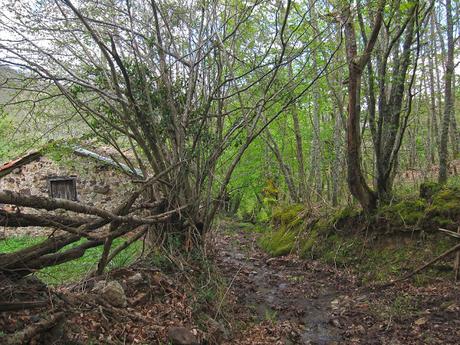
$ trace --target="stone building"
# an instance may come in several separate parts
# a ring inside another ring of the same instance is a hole
[[[13,191],[28,195],[36,195],[73,200],[89,206],[95,206],[107,210],[111,210],[122,201],[129,191],[133,189],[133,181],[142,179],[142,173],[137,169],[131,169],[127,166],[96,152],[77,147],[72,149],[53,151],[47,150],[31,152],[19,158],[0,165],[0,189]],[[43,229],[19,228],[14,229],[5,227],[0,229],[0,237],[16,234],[42,234],[46,233]],[[9,208],[10,206],[0,204],[0,208]],[[34,210],[26,210],[31,213]]]

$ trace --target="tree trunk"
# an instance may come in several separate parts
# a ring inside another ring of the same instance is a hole
[[[445,87],[444,91],[445,101],[444,116],[443,116],[440,146],[440,160],[438,181],[442,184],[446,183],[448,175],[447,165],[448,163],[448,143],[449,123],[450,125],[453,110],[453,106],[452,83],[454,71],[454,62],[453,58],[454,54],[453,26],[452,9],[451,0],[446,0],[447,28],[447,55],[445,77]]]
[[[315,193],[315,199],[319,201],[322,191],[321,151],[320,128],[320,106],[319,101],[320,97],[318,84],[313,85],[313,110],[312,114],[313,136],[311,146],[311,177]],[[315,30],[317,25],[316,18],[316,14],[314,10],[315,6],[315,0],[310,0],[311,16],[311,25]],[[317,61],[317,51],[315,48],[312,53],[312,66],[313,72],[316,76],[318,70]]]
[[[377,196],[369,187],[363,174],[361,166],[361,147],[360,124],[360,101],[361,79],[364,67],[369,59],[379,33],[382,22],[385,1],[380,1],[378,10],[373,30],[362,56],[358,57],[357,48],[356,37],[350,9],[344,11],[342,19],[344,27],[347,60],[349,73],[348,88],[348,108],[347,131],[347,165],[348,176],[347,180],[351,194],[359,201],[365,212],[369,213],[375,209],[377,205]]]

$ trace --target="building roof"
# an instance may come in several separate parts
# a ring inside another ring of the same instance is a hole
[[[131,175],[139,178],[143,178],[143,174],[141,170],[135,168],[133,169],[125,164],[119,163],[114,160],[114,159],[103,156],[97,153],[83,148],[76,145],[73,149],[74,153],[80,156],[89,157],[98,161],[116,168],[121,170]],[[7,175],[15,169],[38,159],[43,155],[42,151],[32,151],[20,157],[0,165],[0,177]]]
[[[42,153],[39,151],[33,151],[31,152],[30,152],[25,155],[0,165],[0,177],[4,176],[8,174],[17,167],[24,165],[33,161],[34,161],[40,157],[41,157]]]

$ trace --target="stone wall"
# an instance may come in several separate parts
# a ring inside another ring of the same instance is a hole
[[[77,200],[85,205],[94,206],[108,210],[112,210],[115,207],[123,200],[127,193],[133,189],[133,185],[129,177],[117,169],[89,157],[83,157],[72,154],[67,157],[63,157],[57,161],[45,156],[43,156],[32,162],[16,168],[9,174],[0,178],[0,189],[11,190],[28,195],[32,195],[49,196],[48,185],[48,178],[55,176],[75,176],[76,180]],[[50,233],[50,229],[45,229],[36,227],[20,228],[12,228],[4,227],[0,229],[0,237],[15,235],[46,235]],[[24,212],[37,213],[35,210],[31,210],[24,208]]]

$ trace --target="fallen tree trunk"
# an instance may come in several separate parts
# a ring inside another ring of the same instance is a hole
[[[78,227],[80,226],[94,221],[97,218],[72,217],[68,217],[56,215],[48,214],[32,214],[20,212],[8,212],[4,210],[0,210],[0,226],[9,227],[52,227],[51,223],[59,223],[66,226]]]
[[[113,213],[109,211],[101,209],[91,206],[87,206],[70,200],[50,198],[33,195],[24,195],[8,190],[0,191],[0,203],[11,204],[18,206],[40,209],[51,211],[59,209],[90,215],[95,215],[107,220],[140,225],[145,224],[156,224],[165,220],[165,214],[161,214],[148,217],[128,216],[119,216],[121,212],[117,213]],[[135,200],[140,194],[135,193]]]

